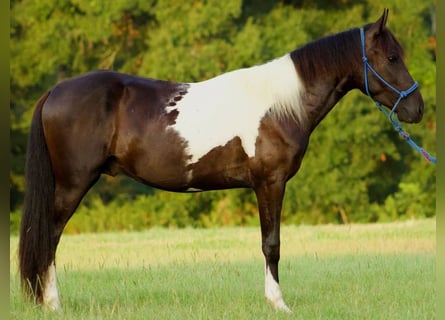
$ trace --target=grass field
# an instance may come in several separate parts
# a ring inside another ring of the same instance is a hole
[[[436,293],[436,219],[383,224],[335,226],[283,226],[280,271],[280,282],[285,300],[294,313],[289,315],[272,310],[263,297],[263,257],[261,252],[259,228],[185,229],[176,230],[152,229],[142,233],[120,233],[69,235],[63,236],[58,251],[58,280],[63,309],[63,313],[51,313],[24,302],[20,294],[17,270],[17,237],[11,237],[10,248],[10,319],[265,319],[436,319]]]

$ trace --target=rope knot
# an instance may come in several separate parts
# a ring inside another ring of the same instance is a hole
[[[409,93],[406,91],[401,91],[400,94],[400,98],[403,99],[407,97]]]
[[[432,158],[431,160],[429,153],[423,149],[421,149],[420,153],[421,151],[421,153],[424,157],[427,162],[432,162]]]
[[[407,140],[408,139],[410,138],[410,134],[409,133],[405,131],[401,131],[400,134],[403,138]]]

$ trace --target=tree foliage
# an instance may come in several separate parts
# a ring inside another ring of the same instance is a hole
[[[267,1],[232,0],[228,1],[125,0],[60,0],[16,0],[11,2],[11,74],[11,211],[11,226],[16,226],[23,198],[24,186],[23,170],[26,139],[33,107],[39,96],[58,81],[93,69],[111,69],[143,76],[179,81],[199,81],[235,69],[265,62],[322,36],[375,21],[386,6],[390,9],[389,27],[397,36],[406,52],[408,69],[419,83],[425,103],[425,116],[421,124],[406,126],[413,138],[428,150],[435,150],[436,69],[435,52],[435,0],[415,2],[405,0]],[[344,223],[354,221],[366,222],[435,215],[435,167],[427,163],[403,142],[371,101],[358,92],[350,92],[314,131],[301,171],[288,183],[282,218],[286,223]],[[257,224],[256,200],[249,190],[234,190],[182,195],[160,192],[120,176],[116,178],[105,177],[90,191],[68,228],[73,232],[113,229],[140,229],[155,225],[182,227],[188,225],[204,227],[216,225]]]

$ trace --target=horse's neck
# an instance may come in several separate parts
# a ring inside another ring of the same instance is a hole
[[[357,87],[357,80],[359,77],[361,63],[360,54],[360,42],[358,29],[352,29],[347,31],[330,36],[325,37],[307,44],[291,53],[290,55],[295,65],[298,74],[304,84],[305,91],[302,95],[302,104],[307,117],[306,121],[311,132],[342,97],[350,90]]]
[[[307,122],[309,130],[313,131],[320,122],[332,109],[337,103],[347,92],[351,90],[350,82],[348,77],[344,77],[340,79],[320,79],[320,81],[306,87],[306,91],[302,99],[303,99],[302,103],[306,111]]]

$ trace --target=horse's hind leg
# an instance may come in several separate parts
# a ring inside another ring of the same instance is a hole
[[[75,178],[68,184],[65,178],[63,184],[56,180],[55,199],[54,222],[54,233],[52,236],[53,250],[52,255],[53,259],[50,264],[43,280],[43,291],[41,299],[41,303],[53,311],[61,308],[61,307],[57,285],[56,274],[55,255],[58,244],[64,228],[66,224],[73,214],[79,203],[84,195],[97,180],[99,176],[98,172],[97,174],[81,175]]]

